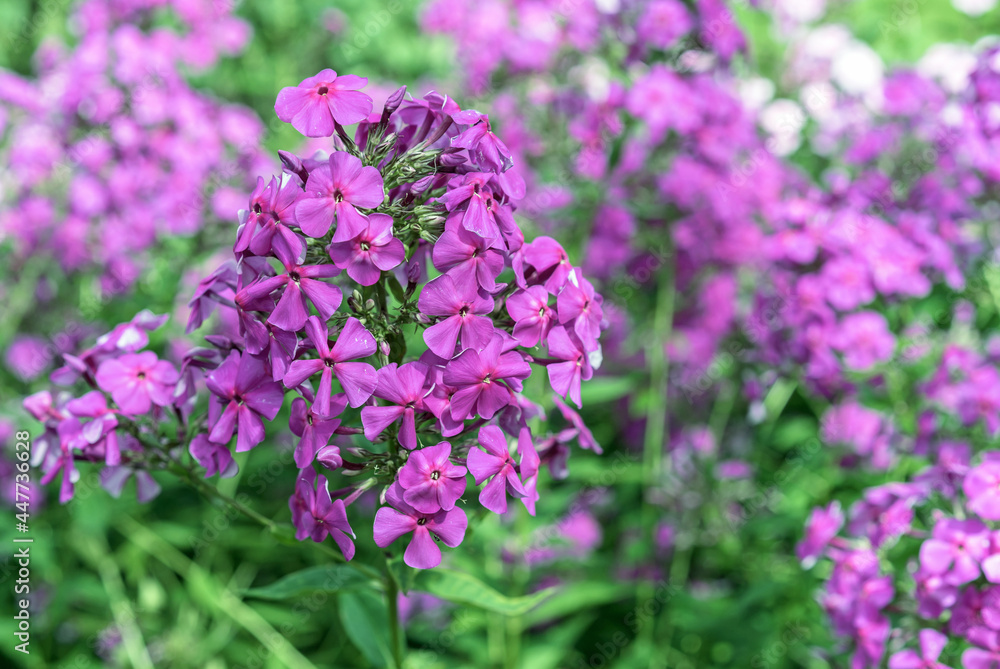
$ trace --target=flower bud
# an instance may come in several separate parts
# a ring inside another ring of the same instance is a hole
[[[340,449],[336,445],[330,444],[320,449],[315,459],[324,467],[331,470],[335,470],[339,468],[343,465],[343,460],[340,453]]]
[[[386,341],[381,341],[379,344],[379,349],[382,354],[386,356],[389,356],[391,352],[391,349],[389,345]]]

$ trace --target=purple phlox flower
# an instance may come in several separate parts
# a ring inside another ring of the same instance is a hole
[[[115,402],[124,414],[137,415],[149,412],[153,404],[163,407],[172,404],[174,388],[180,377],[175,367],[169,362],[159,360],[155,353],[147,351],[140,353],[129,353],[117,358],[108,359],[101,363],[96,375],[97,384],[103,390],[110,393]]]
[[[575,432],[573,436],[577,438],[580,447],[601,454],[603,451],[600,445],[593,436],[592,432],[586,425],[582,417],[579,413],[564,403],[558,396],[554,396],[553,400],[564,419],[568,421]]]
[[[478,285],[482,290],[491,293],[497,289],[496,279],[504,269],[504,255],[490,246],[484,238],[461,227],[450,226],[446,223],[446,228],[432,248],[432,258],[434,266],[439,270],[448,274],[460,285],[471,283]]]
[[[406,463],[400,470],[398,476],[399,485],[403,490],[403,500],[420,513],[435,513],[441,510],[448,511],[454,508],[457,501],[466,489],[466,468],[452,464],[450,460],[451,446],[448,442],[443,441],[438,444],[411,452]]]
[[[524,427],[519,430],[517,449],[520,459],[518,470],[519,477],[523,484],[526,494],[521,500],[530,515],[535,516],[536,510],[535,506],[539,498],[537,490],[538,476],[541,461],[533,442],[530,429]]]
[[[141,503],[146,503],[157,497],[162,489],[148,471],[123,465],[112,467],[107,467],[101,471],[100,478],[101,485],[113,498],[120,498],[125,486],[130,478],[135,478],[137,500]]]
[[[637,23],[637,36],[640,42],[648,46],[664,50],[671,47],[677,39],[692,29],[693,23],[690,15],[683,2],[676,0],[654,0],[646,5],[642,17]]]
[[[190,313],[185,332],[189,334],[201,326],[212,313],[218,304],[231,301],[234,295],[237,281],[237,274],[236,263],[230,260],[220,266],[210,275],[200,281],[188,305]]]
[[[262,418],[273,421],[282,406],[284,394],[281,384],[271,381],[265,361],[248,353],[232,351],[224,363],[206,377],[206,384],[213,395],[209,405],[210,441],[226,444],[237,430],[237,452],[246,452],[264,440],[265,432]]]
[[[103,440],[105,460],[107,465],[112,466],[120,464],[120,450],[116,430],[118,422],[114,411],[108,408],[105,395],[98,391],[92,391],[79,398],[69,401],[65,408],[71,414],[77,417],[86,417],[94,419],[81,427],[81,435],[90,445],[96,445]]]
[[[475,110],[469,109],[457,113],[452,116],[455,123],[470,126],[452,139],[451,146],[466,149],[481,164],[498,173],[508,170],[513,164],[510,151],[504,143],[493,133],[488,119],[488,115],[482,114]]]
[[[491,246],[502,246],[504,240],[518,229],[510,207],[501,203],[488,184],[493,175],[486,173],[470,173],[463,176],[454,178],[449,184],[449,191],[439,199],[452,214],[448,218],[447,227],[466,231],[481,238]]]
[[[318,544],[331,535],[348,561],[354,557],[355,547],[352,539],[356,537],[347,519],[345,503],[342,499],[332,500],[326,478],[318,474],[310,467],[301,471],[297,480],[294,494],[290,499],[289,504],[296,529],[296,538],[300,541],[310,538]]]
[[[51,448],[51,440],[47,440],[50,447],[46,449],[42,469],[44,473],[40,481],[43,486],[51,483],[60,472],[62,472],[59,500],[62,505],[72,500],[75,488],[75,483],[79,478],[79,472],[75,467],[73,450],[84,447],[85,443],[81,434],[81,423],[77,418],[71,417],[61,421],[56,428],[54,437],[58,440],[58,449]]]
[[[549,293],[543,286],[537,285],[515,292],[506,300],[506,309],[515,322],[513,335],[523,347],[530,348],[535,346],[546,339],[555,319],[555,311],[548,306]]]
[[[582,341],[587,351],[596,351],[599,345],[597,340],[600,334],[603,311],[601,307],[602,297],[596,294],[591,283],[582,277],[582,273],[575,268],[569,275],[569,280],[557,298],[557,306],[559,323],[571,329]]]
[[[970,468],[970,450],[968,444],[957,442],[944,442],[939,445],[935,463],[914,477],[915,482],[924,483],[947,497],[953,497]]]
[[[396,267],[405,260],[405,249],[401,241],[393,236],[393,220],[391,216],[380,213],[372,213],[367,218],[367,224],[354,238],[347,241],[331,243],[328,248],[329,254],[335,265],[346,271],[349,276],[363,286],[371,286],[378,281],[382,271],[387,271]]]
[[[287,224],[296,222],[294,216],[295,206],[302,194],[302,189],[290,179],[285,181],[283,185],[274,176],[265,189],[263,179],[258,177],[257,187],[252,193],[248,211],[241,212],[241,226],[237,234],[237,241],[233,251],[238,253],[248,250],[258,256],[268,255],[272,250],[274,235],[281,235],[290,248],[295,248],[296,235]]]
[[[317,412],[328,416],[333,376],[337,376],[351,407],[359,407],[369,399],[378,385],[378,374],[373,366],[366,363],[349,361],[374,355],[377,349],[375,340],[357,318],[349,316],[332,349],[328,345],[329,332],[326,323],[311,315],[306,324],[307,336],[316,348],[319,358],[293,361],[284,379],[285,386],[295,388],[317,372],[322,372],[316,400]]]
[[[962,487],[969,500],[968,505],[969,509],[983,519],[989,521],[1000,520],[1000,461],[987,461],[972,469],[965,478]]]
[[[589,380],[593,375],[593,369],[583,343],[575,335],[571,335],[562,325],[551,328],[547,340],[548,352],[557,361],[546,364],[550,385],[562,397],[569,396],[578,407],[582,407],[581,388],[582,381]]]
[[[169,318],[169,314],[155,315],[149,309],[144,309],[135,315],[129,322],[117,325],[112,331],[97,338],[95,349],[108,352],[118,350],[134,353],[148,345],[148,332],[154,331],[163,325]]]
[[[209,478],[217,474],[222,478],[231,478],[238,473],[238,466],[233,458],[227,445],[213,442],[205,435],[198,435],[190,442],[189,451],[201,467],[206,468],[205,478]]]
[[[510,454],[506,438],[499,427],[490,425],[481,428],[478,438],[479,443],[486,451],[475,448],[470,449],[467,462],[469,471],[473,476],[477,486],[492,477],[480,493],[479,500],[484,507],[495,513],[504,514],[507,510],[507,492],[518,498],[526,497],[528,493],[518,476],[515,463]]]
[[[311,302],[323,320],[329,319],[339,307],[343,298],[341,290],[337,287],[326,283],[318,279],[336,276],[340,270],[332,265],[301,265],[300,251],[294,253],[290,247],[276,238],[274,248],[277,256],[284,266],[285,272],[277,276],[262,279],[242,289],[236,296],[236,301],[243,309],[257,310],[255,302],[268,296],[276,290],[283,289],[281,296],[267,320],[271,324],[290,332],[302,330],[308,316],[307,303]]]
[[[457,547],[464,538],[468,523],[467,516],[461,508],[456,506],[450,510],[441,510],[431,514],[421,513],[405,502],[403,488],[397,483],[393,483],[385,492],[385,500],[391,506],[383,506],[376,513],[374,524],[374,541],[380,547],[387,547],[398,538],[412,532],[413,536],[404,553],[404,563],[411,567],[419,569],[428,569],[438,566],[441,561],[441,551],[432,537],[432,534],[449,547]]]
[[[932,574],[923,569],[918,569],[913,575],[916,586],[915,594],[918,604],[918,614],[926,618],[938,618],[944,611],[953,608],[958,598],[958,588],[945,582],[944,578],[938,574]]]
[[[964,651],[962,657],[962,669],[993,669],[1000,665],[1000,632],[981,628],[973,628],[968,632],[969,640],[977,646]]]
[[[990,547],[990,539],[988,529],[979,520],[967,520],[963,521],[947,518],[938,521],[935,526],[931,538],[924,541],[920,549],[920,563],[922,568],[930,573],[945,574],[945,581],[950,584],[961,585],[977,579],[980,573],[979,563],[985,558]]]
[[[520,254],[523,258],[523,262],[533,268],[537,274],[537,278],[533,279],[533,283],[542,283],[551,294],[558,294],[568,281],[572,267],[565,251],[559,243],[550,237],[543,236],[537,238],[522,248]]]
[[[448,360],[454,355],[456,343],[460,341],[462,349],[476,349],[484,347],[490,340],[494,331],[493,321],[487,315],[493,311],[495,305],[492,297],[480,295],[476,282],[458,282],[447,274],[434,279],[424,287],[418,300],[418,308],[423,314],[445,318],[424,331],[423,338],[432,352]]]
[[[867,536],[874,547],[880,547],[887,542],[911,530],[913,515],[913,506],[921,497],[921,490],[911,484],[891,483],[867,490],[863,498],[852,507],[851,518],[848,529],[853,534]]]
[[[865,311],[847,315],[841,320],[831,342],[834,348],[844,353],[844,363],[849,369],[859,371],[867,370],[880,363],[886,362],[892,357],[896,343],[895,338],[889,330],[886,317],[877,312]]]
[[[444,366],[445,362],[428,350],[421,356],[420,361],[430,365],[432,360],[440,361],[440,365],[429,366],[429,371],[427,384],[431,389],[429,393],[423,397],[424,406],[438,419],[438,427],[443,437],[450,437],[461,433],[464,428],[464,419],[458,421],[451,416],[451,400],[458,388],[445,384],[443,380]]]
[[[333,417],[341,415],[347,404],[345,396],[337,395],[329,402],[326,415],[317,412],[315,403],[311,405],[302,398],[297,398],[292,402],[289,423],[291,431],[300,438],[294,453],[296,466],[302,469],[309,467],[316,458],[318,452],[328,446],[335,431],[341,425],[341,421]],[[327,466],[328,469],[335,469],[342,465],[342,461],[339,457],[339,448],[335,447],[337,453],[327,450],[325,454],[328,463],[333,464],[340,459],[336,467]]]
[[[240,311],[239,315],[240,323],[243,328],[247,352],[256,355],[266,355],[270,365],[272,380],[281,382],[297,352],[299,341],[296,334],[268,323],[262,322],[248,312]]]
[[[825,263],[820,277],[823,282],[826,298],[833,307],[842,311],[850,311],[873,300],[876,295],[869,278],[867,267],[864,262],[852,257],[840,257]]]
[[[382,177],[375,167],[363,166],[360,159],[346,152],[334,152],[326,164],[322,164],[311,171],[305,186],[305,194],[295,206],[295,217],[303,233],[314,238],[324,237],[336,219],[337,225],[332,242],[347,242],[366,229],[366,220],[356,207],[372,209],[380,205],[385,197]]]
[[[914,650],[907,649],[894,654],[889,658],[888,669],[951,669],[945,665],[937,661],[941,653],[948,642],[948,637],[934,629],[922,629],[919,634],[919,653]]]
[[[329,137],[335,133],[335,124],[350,125],[367,119],[374,103],[368,95],[359,91],[368,83],[367,78],[351,75],[338,75],[333,69],[324,69],[314,76],[305,79],[296,87],[285,87],[278,94],[274,110],[280,120],[290,124],[306,137]]]
[[[805,568],[810,568],[843,526],[844,516],[839,502],[833,501],[825,508],[817,508],[813,510],[807,522],[805,536],[795,549]]]
[[[401,365],[392,363],[378,370],[378,382],[373,396],[392,402],[391,406],[366,406],[360,412],[366,438],[373,442],[390,424],[402,419],[398,435],[399,444],[411,450],[417,447],[415,420],[416,412],[428,410],[423,400],[428,391],[425,387],[427,382],[428,366],[422,362],[415,361]]]
[[[504,352],[504,338],[495,336],[481,351],[469,348],[447,364],[443,376],[444,383],[458,389],[451,398],[451,415],[456,420],[463,420],[474,414],[488,420],[506,405],[514,402],[513,393],[521,391],[521,381],[531,375],[531,367],[517,351]]]
[[[864,667],[875,667],[880,665],[885,652],[885,648],[891,629],[891,625],[886,617],[878,614],[863,614],[857,616],[855,633],[857,642],[857,647],[852,659],[852,669],[860,669]]]

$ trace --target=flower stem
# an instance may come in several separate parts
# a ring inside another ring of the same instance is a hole
[[[403,650],[404,638],[400,624],[398,606],[398,587],[389,569],[388,558],[386,558],[384,579],[390,631],[390,638],[393,656],[396,669],[401,669],[403,661]]]
[[[661,271],[651,338],[646,350],[650,378],[643,451],[644,480],[642,490],[642,514],[641,529],[644,541],[651,545],[654,541],[656,514],[651,498],[652,490],[662,483],[665,471],[663,456],[666,441],[669,437],[668,391],[669,387],[669,356],[667,351],[672,334],[675,300],[675,282],[672,245],[666,249],[667,258]],[[644,610],[655,595],[655,588],[653,583],[640,574],[636,605]],[[654,620],[644,626],[641,631],[645,646],[652,651],[654,643],[653,633],[656,626]],[[655,653],[651,652],[650,663],[655,662]],[[651,565],[653,555],[648,555]]]

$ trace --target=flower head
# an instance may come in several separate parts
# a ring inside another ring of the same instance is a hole
[[[307,137],[329,137],[335,133],[335,124],[348,125],[367,119],[372,109],[373,102],[369,96],[358,90],[367,84],[367,78],[351,75],[340,75],[330,69],[324,69],[316,75],[305,79],[296,87],[286,87],[280,91],[275,106],[275,112],[282,121],[292,124],[294,128]]]

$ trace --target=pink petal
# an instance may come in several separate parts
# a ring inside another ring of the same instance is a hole
[[[441,561],[441,552],[434,540],[432,539],[426,526],[416,526],[412,539],[404,554],[404,563],[411,567],[419,569],[429,569],[438,566]]]

